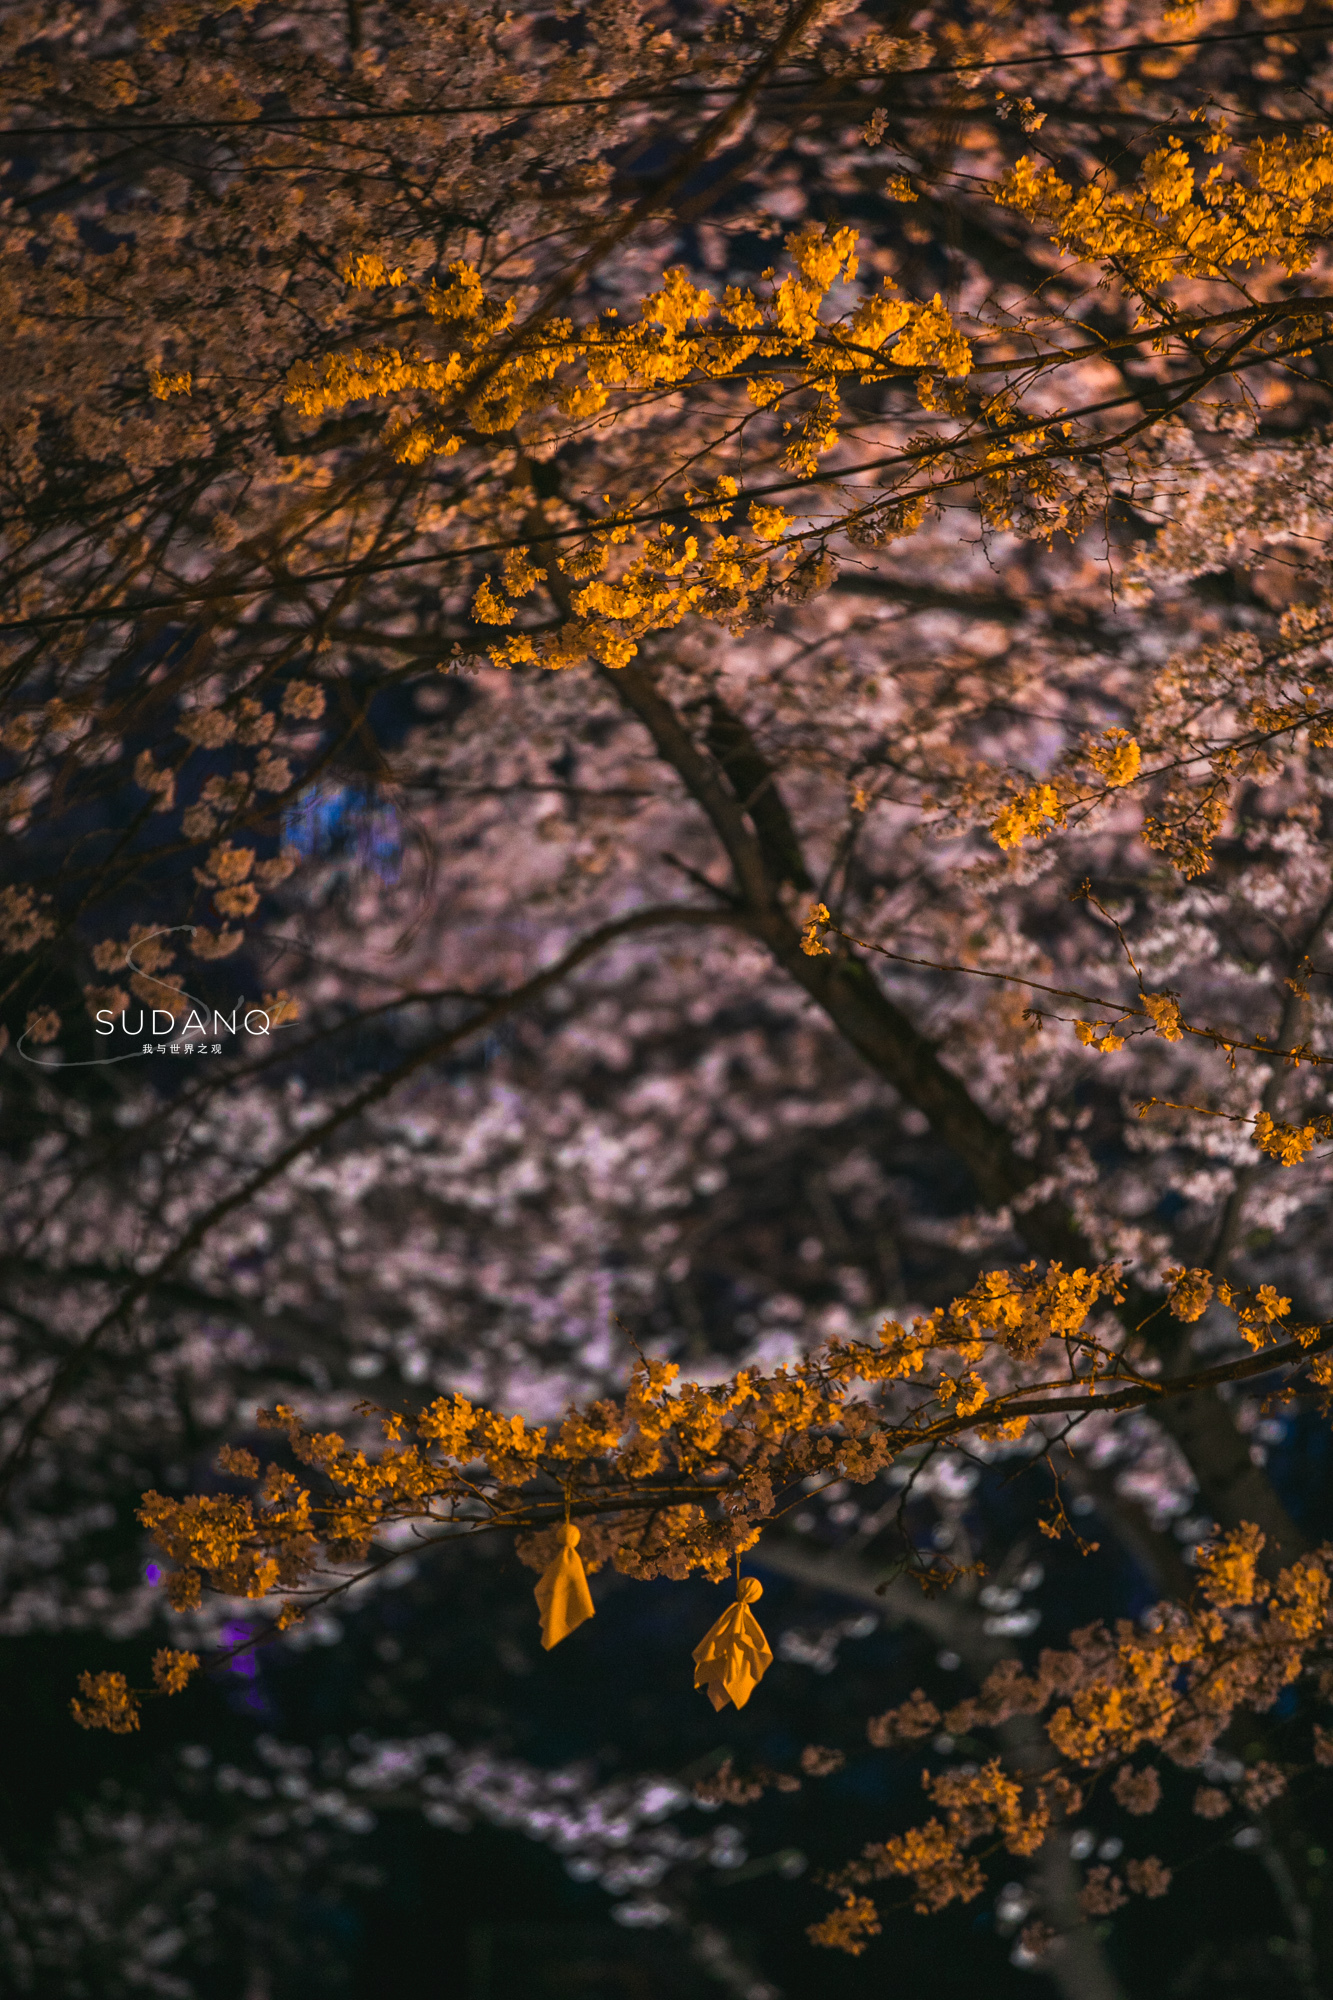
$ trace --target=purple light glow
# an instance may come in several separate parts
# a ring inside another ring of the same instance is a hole
[[[226,1662],[228,1671],[245,1679],[254,1679],[258,1673],[258,1663],[251,1651]],[[221,1638],[226,1645],[242,1645],[253,1636],[249,1627],[241,1624],[229,1624],[222,1627]]]

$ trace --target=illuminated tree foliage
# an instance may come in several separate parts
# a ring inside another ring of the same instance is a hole
[[[891,1584],[975,1603],[986,1566],[922,1541],[909,1510],[946,1464],[1044,1480],[1040,1532],[1075,1541],[1064,1482],[1100,1471],[1208,1522],[1153,1612],[1090,1625],[1031,1665],[1004,1658],[949,1712],[918,1690],[868,1725],[881,1749],[995,1732],[980,1762],[925,1771],[926,1816],[828,1876],[839,1902],[814,1937],[858,1954],[892,1907],[931,1912],[981,1895],[992,1856],[1035,1862],[1109,1794],[1132,1817],[1157,1809],[1165,1763],[1209,1775],[1241,1716],[1327,1699],[1330,1553],[1267,1477],[1256,1424],[1328,1424],[1333,1278],[1328,1264],[1333,575],[1326,441],[1333,159],[1324,25],[1217,4],[1121,25],[1115,9],[900,12],[867,4],[297,9],[106,5],[12,11],[1,29],[8,367],[0,387],[4,1080],[16,1137],[6,1193],[3,1456],[17,1575],[29,1523],[92,1505],[116,1439],[189,1436],[138,1505],[174,1612],[146,1688],[90,1666],[73,1714],[115,1734],[231,1652],[209,1600],[273,1612],[244,1654],[426,1550],[503,1534],[539,1578],[533,1622],[548,1652],[596,1612],[597,1577],[735,1580],[735,1601],[695,1647],[696,1686],[719,1707],[762,1701],[771,1654],[750,1563],[790,1561],[799,1513],[837,1485],[898,1494]],[[829,1261],[817,1240],[793,1357],[705,1317],[695,1280],[726,1220],[730,1161],[828,1131],[842,1148]],[[893,1205],[869,1128],[887,1123],[965,1177],[930,1301],[866,1263],[840,1217]],[[1089,1870],[1076,1908],[1023,1933],[1026,1954],[1171,1884],[1171,1859],[1148,1853]],[[1261,1815],[1297,1777],[1264,1739],[1233,1796]],[[254,1406],[286,1448],[267,1468],[239,1437]],[[1333,1756],[1324,1726],[1302,1720],[1301,1785]],[[157,1058],[198,1050],[208,1064],[164,1088]],[[355,867],[330,831],[340,813],[365,835]],[[1194,1813],[1222,1817],[1234,1794],[1204,1783]],[[263,1041],[205,1027],[240,1010]]]

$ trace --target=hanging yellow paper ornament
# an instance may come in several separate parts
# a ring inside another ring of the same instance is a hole
[[[582,1561],[577,1552],[580,1530],[567,1521],[557,1530],[560,1551],[543,1573],[533,1591],[541,1613],[542,1643],[547,1651],[595,1613]]]
[[[716,1711],[721,1709],[729,1699],[738,1709],[743,1707],[774,1658],[758,1621],[749,1606],[762,1595],[762,1585],[755,1577],[738,1578],[736,1601],[723,1613],[694,1650],[696,1689],[705,1689]]]

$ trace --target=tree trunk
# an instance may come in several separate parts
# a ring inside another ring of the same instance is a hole
[[[873,1568],[838,1550],[822,1557],[780,1535],[769,1535],[753,1560],[793,1579],[870,1605],[897,1621],[913,1624],[959,1655],[978,1685],[1001,1659],[1019,1657],[1012,1647],[987,1635],[976,1606],[956,1591],[929,1600],[905,1578],[893,1579],[881,1595]],[[1064,2000],[1130,2000],[1078,1903],[1080,1880],[1070,1852],[1068,1831],[1054,1817],[1051,1830],[1028,1870],[1028,1885],[1040,1910],[1061,1936],[1040,1967]],[[1015,1716],[995,1731],[1003,1747],[1005,1764],[1018,1775],[1034,1777],[1050,1768],[1055,1756],[1038,1717]]]
[[[799,843],[774,775],[743,722],[713,698],[708,733],[726,756],[723,763],[699,744],[647,670],[629,666],[602,674],[623,704],[646,728],[664,762],[674,769],[712,825],[732,867],[736,924],[765,945],[782,972],[799,984],[866,1063],[927,1118],[936,1134],[965,1164],[986,1207],[1011,1207],[1014,1228],[1038,1258],[1057,1258],[1070,1267],[1095,1265],[1098,1256],[1061,1202],[1024,1204],[1020,1200],[1037,1178],[1037,1169],[1015,1152],[1010,1134],[976,1102],[964,1081],[942,1062],[934,1046],[882,990],[861,957],[841,947],[834,956],[807,956],[801,949],[799,931],[781,901],[781,886],[806,874]],[[1152,1412],[1182,1450],[1196,1479],[1201,1504],[1224,1530],[1252,1521],[1267,1537],[1264,1564],[1269,1570],[1310,1546],[1258,1465],[1216,1389],[1165,1402]],[[1121,1314],[1126,1326],[1152,1342],[1157,1329],[1172,1328],[1160,1297],[1132,1285]],[[568,600],[563,584],[555,586],[556,601]],[[739,776],[739,788],[728,781],[728,770]]]

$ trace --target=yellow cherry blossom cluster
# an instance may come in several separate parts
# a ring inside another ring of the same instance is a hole
[[[1140,774],[1142,753],[1139,743],[1122,727],[1109,728],[1100,738],[1089,738],[1072,751],[1052,780],[1029,786],[1009,799],[990,823],[990,836],[1003,851],[1019,846],[1027,839],[1045,837],[1050,831],[1065,824],[1069,810],[1076,805],[1086,808],[1111,791],[1133,784]],[[1079,773],[1080,766],[1090,772],[1097,788],[1090,792]]]
[[[640,1356],[623,1397],[571,1408],[558,1426],[533,1426],[455,1395],[438,1397],[415,1415],[379,1410],[381,1446],[374,1453],[333,1431],[313,1431],[286,1405],[257,1415],[261,1427],[281,1432],[301,1473],[228,1446],[218,1460],[225,1475],[255,1485],[255,1494],[144,1495],[139,1517],[172,1565],[166,1596],[177,1611],[198,1607],[205,1588],[232,1597],[285,1599],[280,1625],[301,1616],[303,1605],[337,1592],[385,1554],[376,1538],[395,1523],[412,1522],[425,1537],[496,1530],[514,1534],[521,1559],[544,1573],[565,1621],[583,1602],[578,1579],[609,1561],[627,1577],[721,1578],[811,1477],[869,1482],[899,1454],[966,1438],[1013,1441],[1047,1408],[1093,1408],[1110,1392],[1150,1401],[1157,1391],[1128,1362],[1117,1328],[1096,1315],[1124,1302],[1119,1266],[1068,1269],[1057,1263],[987,1271],[966,1293],[907,1326],[888,1318],[873,1340],[837,1339],[769,1373],[747,1368],[720,1385],[682,1382],[675,1364]],[[1266,1286],[1250,1294],[1198,1271],[1166,1273],[1170,1310],[1183,1321],[1197,1320],[1215,1295],[1251,1348],[1287,1339],[1295,1352],[1320,1345],[1322,1328],[1290,1321],[1290,1302]],[[581,1555],[563,1534],[578,1514]]]
[[[742,386],[755,413],[791,409],[783,419],[785,469],[809,476],[841,437],[840,381],[916,380],[924,407],[937,407],[934,377],[962,378],[971,370],[972,349],[938,296],[925,304],[899,299],[891,281],[838,315],[826,310],[829,292],[857,276],[857,232],[812,224],[786,239],[792,270],[765,273],[766,291],[728,285],[720,301],[677,266],[643,300],[633,322],[609,314],[582,327],[562,318],[515,326],[515,301],[490,298],[476,265],[456,259],[443,286],[431,282],[400,307],[405,320],[425,314],[442,332],[437,348],[352,346],[298,362],[287,373],[285,400],[307,417],[318,418],[365,400],[389,405],[385,438],[400,463],[456,453],[465,443],[536,425],[546,443],[668,393],[711,383]],[[594,580],[573,594],[572,614],[556,632],[513,633],[491,651],[498,664],[568,666],[591,658],[613,668],[628,663],[646,632],[671,628],[692,611],[733,620],[790,579],[801,553],[785,510],[755,501],[748,512],[749,535],[721,534],[706,541],[659,515],[653,531],[641,536],[630,515],[608,514],[579,556],[532,568],[504,566],[502,595],[491,577],[480,582],[471,609],[480,623],[513,624],[515,603],[556,563],[573,578],[603,569],[618,546],[637,539],[638,549],[614,580]],[[725,473],[708,494],[686,490],[682,503],[702,525],[726,521],[739,486]],[[343,272],[353,288],[401,287],[403,275],[372,253],[361,253]]]
[[[942,1713],[919,1691],[868,1725],[871,1744],[899,1751],[944,1729],[956,1737],[1002,1726],[1016,1715],[1040,1717],[1053,1754],[1048,1768],[1020,1778],[993,1759],[976,1768],[922,1774],[922,1787],[936,1812],[923,1823],[870,1848],[830,1879],[840,1905],[810,1930],[815,1942],[857,1954],[880,1928],[878,1909],[864,1889],[876,1881],[907,1878],[912,1884],[915,1909],[924,1914],[976,1898],[986,1885],[982,1859],[998,1845],[1019,1858],[1036,1852],[1047,1835],[1054,1805],[1071,1818],[1109,1772],[1117,1804],[1138,1818],[1152,1814],[1163,1795],[1158,1768],[1129,1761],[1146,1750],[1187,1770],[1197,1766],[1230,1727],[1238,1710],[1266,1714],[1304,1673],[1324,1674],[1332,1648],[1333,1547],[1306,1554],[1268,1581],[1260,1570],[1266,1537],[1249,1523],[1200,1549],[1197,1589],[1191,1603],[1161,1603],[1140,1620],[1092,1625],[1072,1633],[1067,1650],[1046,1649],[1032,1673],[1014,1658],[998,1663],[975,1695]],[[1086,1915],[1103,1914],[1133,1894],[1156,1898],[1170,1887],[1170,1871],[1150,1855],[1126,1863],[1123,1880],[1092,1870],[1079,1897]],[[1286,1780],[1278,1768],[1260,1762],[1240,1780],[1239,1802],[1251,1810],[1280,1793]],[[1228,1795],[1207,1788],[1196,1796],[1195,1813],[1211,1818],[1230,1809]],[[1331,1761],[1321,1731],[1315,1734],[1315,1760]]]
[[[1177,279],[1224,279],[1262,263],[1279,263],[1290,278],[1306,271],[1333,221],[1333,133],[1322,127],[1233,147],[1224,122],[1204,130],[1196,148],[1203,156],[1222,155],[1202,170],[1185,139],[1175,134],[1147,157],[1139,180],[1120,190],[1098,178],[1077,192],[1055,169],[1024,156],[1002,182],[998,198],[1033,222],[1048,227],[1059,248],[1091,262],[1103,262],[1138,290],[1152,291]]]

